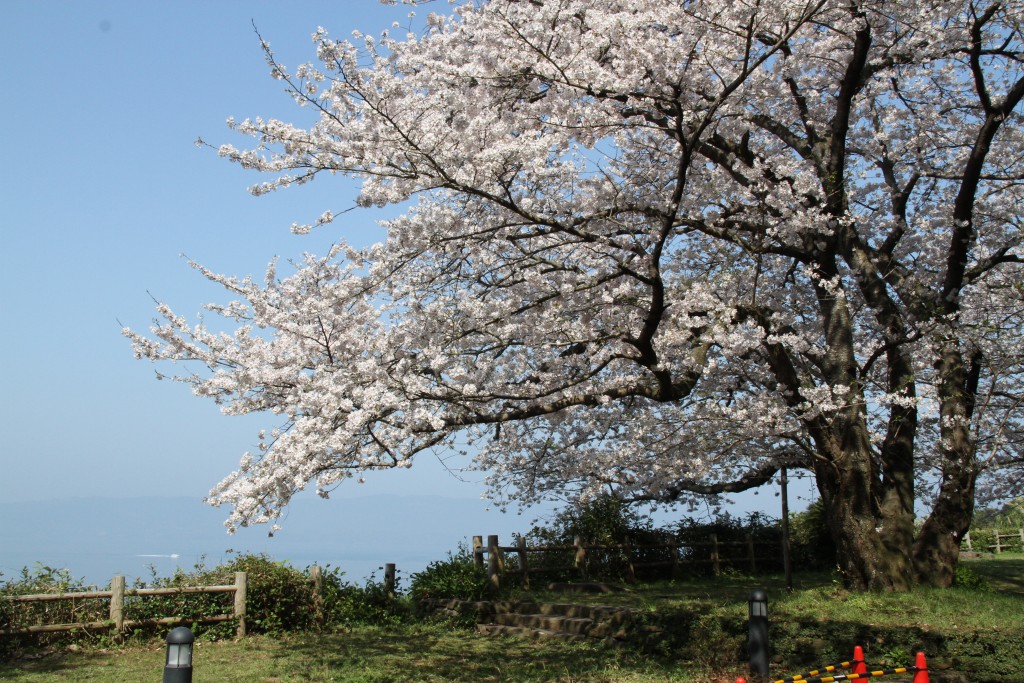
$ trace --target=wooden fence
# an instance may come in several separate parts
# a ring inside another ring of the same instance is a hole
[[[641,545],[628,542],[615,545],[587,543],[577,536],[572,545],[551,545],[527,546],[525,539],[519,535],[515,546],[500,546],[498,535],[489,535],[485,546],[482,536],[472,536],[472,553],[477,567],[486,567],[492,588],[500,588],[501,576],[507,569],[506,554],[514,554],[517,560],[517,572],[524,588],[529,589],[531,574],[571,572],[582,580],[588,579],[590,555],[616,553],[621,558],[627,581],[635,581],[638,569],[660,568],[674,579],[681,578],[685,565],[708,565],[717,577],[725,566],[741,562],[743,567],[753,573],[757,572],[758,562],[767,558],[756,554],[756,546],[761,544],[750,533],[741,541],[722,541],[714,534],[710,534],[706,542],[683,541],[671,543]],[[538,566],[530,562],[529,554],[558,552],[572,555],[572,563],[559,565],[546,564]],[[656,551],[669,558],[649,562],[639,559],[646,551]],[[684,552],[706,547],[706,558],[683,557]],[[729,558],[722,552],[728,548],[741,548],[738,561],[734,551]],[[771,561],[778,561],[778,555],[772,554]]]
[[[1024,550],[1024,527],[1016,530],[988,529],[975,529],[976,535],[982,536],[986,541],[991,537],[992,543],[985,543],[976,550],[991,552],[999,554],[1007,550]],[[963,540],[962,549],[972,553],[975,549],[969,530]]]
[[[236,572],[234,585],[139,589],[125,589],[125,576],[117,575],[112,578],[110,590],[70,593],[3,596],[6,600],[21,603],[82,600],[87,599],[109,599],[109,620],[61,624],[44,624],[0,631],[0,636],[81,630],[110,629],[119,637],[131,628],[188,623],[214,623],[237,620],[236,634],[240,638],[246,635],[246,614],[247,576],[245,572]],[[129,620],[124,617],[125,596],[159,596],[234,592],[233,613],[194,619],[172,617],[138,620]]]

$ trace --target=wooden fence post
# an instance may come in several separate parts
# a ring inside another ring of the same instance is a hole
[[[756,574],[755,546],[754,541],[754,537],[752,533],[747,533],[747,545],[749,558],[750,570],[751,574]]]
[[[627,568],[627,575],[629,583],[635,583],[636,579],[635,568],[633,558],[633,548],[629,537],[628,536],[624,538],[624,549],[626,554]]]
[[[719,544],[717,534],[711,534],[712,548],[712,553],[711,557],[713,569],[715,576],[720,576],[720,567]]]
[[[121,575],[114,575],[111,581],[111,594],[109,616],[115,631],[115,639],[120,642],[123,638],[124,634],[124,608],[125,586],[125,576]]]
[[[489,535],[487,543],[488,560],[487,565],[487,569],[491,590],[495,593],[499,592],[500,588],[500,569],[499,546],[498,535]]]
[[[384,569],[384,586],[387,604],[390,605],[394,602],[396,589],[396,567],[395,563],[386,563]]]
[[[994,532],[995,546],[995,554],[1001,554],[1002,550],[999,530],[997,527]]]
[[[586,578],[586,550],[583,544],[582,538],[579,536],[574,536],[574,545],[576,549],[574,561],[581,578]]]
[[[247,589],[247,576],[246,572],[235,572],[234,616],[238,621],[236,632],[237,639],[246,637],[246,611]]]
[[[679,580],[681,577],[680,549],[678,544],[671,544],[672,561],[671,576],[672,580]]]
[[[325,613],[323,589],[323,575],[322,568],[317,565],[310,566],[310,580],[312,584],[312,596],[315,624],[319,627],[323,626],[325,619]]]
[[[530,586],[529,579],[529,572],[527,556],[527,546],[525,538],[520,534],[517,538],[518,555],[522,577],[522,588],[528,591]]]
[[[482,536],[472,536],[473,559],[475,564],[478,568],[483,569],[484,567],[483,552],[483,541]]]

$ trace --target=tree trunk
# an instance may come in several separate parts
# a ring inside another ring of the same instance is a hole
[[[846,451],[841,458],[831,458],[821,462],[816,468],[817,483],[824,502],[830,530],[836,543],[837,561],[844,585],[851,590],[901,591],[909,589],[915,584],[911,553],[913,539],[912,530],[899,519],[885,519],[876,503],[869,450],[858,451]]]
[[[974,489],[974,473],[962,471],[957,478],[961,493],[949,496],[942,494],[919,533],[914,546],[914,559],[916,578],[919,583],[939,587],[948,587],[953,584],[962,540],[969,529],[973,513]]]
[[[962,539],[969,529],[973,515],[977,473],[976,442],[971,433],[971,423],[974,413],[978,385],[983,359],[980,351],[975,350],[967,363],[958,342],[950,337],[943,345],[936,368],[939,376],[940,422],[940,439],[939,454],[941,458],[942,480],[938,497],[915,543],[914,556],[917,581],[923,584],[946,588],[953,584]]]

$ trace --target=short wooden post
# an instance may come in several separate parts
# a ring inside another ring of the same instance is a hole
[[[754,543],[754,537],[752,533],[747,533],[747,545],[751,575],[756,573],[755,544]]]
[[[125,586],[125,576],[121,575],[113,575],[111,582],[111,594],[109,616],[115,632],[114,637],[119,641],[124,637],[124,608]]]
[[[530,587],[529,578],[529,572],[527,556],[527,547],[525,538],[521,534],[517,538],[518,555],[522,578],[522,588],[528,591]]]
[[[483,541],[482,536],[477,535],[472,537],[473,558],[476,566],[481,569],[484,569],[483,548]]]
[[[633,549],[631,541],[629,537],[624,538],[624,550],[626,555],[627,567],[627,575],[629,583],[635,583],[636,579],[635,568],[633,558]]]
[[[1002,550],[999,530],[998,528],[994,530],[995,548],[995,554],[1001,554]]]
[[[717,534],[711,534],[712,549],[712,553],[711,557],[713,569],[715,576],[720,575],[721,568],[720,566],[719,543],[717,538]]]
[[[672,555],[671,580],[679,580],[681,577],[681,573],[680,550],[678,544],[672,544],[670,548]]]
[[[1024,528],[1020,528],[1019,531],[1022,546],[1020,551],[1024,552]]]
[[[573,544],[575,548],[574,564],[579,573],[582,578],[586,578],[586,550],[583,544],[582,538],[579,536],[575,536]]]
[[[247,576],[246,572],[235,572],[234,616],[238,622],[236,633],[237,638],[244,638],[246,635],[246,611],[247,589]]]
[[[394,602],[396,589],[396,567],[395,563],[386,563],[384,567],[384,585],[386,600],[389,606]]]
[[[325,616],[323,588],[323,575],[322,568],[317,565],[310,566],[310,580],[312,584],[312,598],[314,614],[314,621],[317,627],[322,627],[325,620]]]
[[[488,535],[487,548],[488,557],[487,566],[487,571],[490,584],[491,590],[496,593],[500,590],[500,570],[499,545],[498,535]]]

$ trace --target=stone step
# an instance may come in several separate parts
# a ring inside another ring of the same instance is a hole
[[[554,630],[523,627],[500,624],[477,624],[476,629],[478,633],[488,636],[507,636],[531,639],[552,639],[569,642],[583,642],[589,640],[587,636],[562,632]]]
[[[486,635],[512,635],[531,638],[555,638],[563,640],[585,640],[602,642],[608,645],[619,646],[632,637],[637,627],[638,610],[626,607],[599,605],[584,605],[569,603],[539,603],[532,601],[489,601],[433,600],[424,603],[436,613],[451,616],[472,616],[477,623],[477,631]]]
[[[576,635],[586,635],[594,627],[595,623],[593,619],[543,615],[544,614],[529,614],[506,613],[495,615],[494,623],[500,625],[514,626],[524,628],[555,631]]]
[[[539,603],[532,601],[466,601],[452,599],[450,600],[429,600],[424,602],[433,610],[477,616],[483,618],[498,614],[538,614],[571,618],[580,618],[617,623],[624,623],[636,616],[637,610],[620,606],[586,605],[567,603]]]

